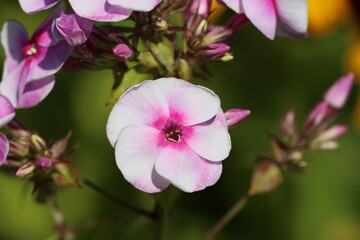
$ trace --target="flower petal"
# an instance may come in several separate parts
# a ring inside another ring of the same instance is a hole
[[[26,61],[22,61],[17,67],[10,72],[4,75],[2,80],[0,84],[0,93],[6,97],[9,100],[13,107],[18,108],[18,100],[19,92],[22,92],[25,86],[25,82],[28,76],[29,70],[28,72],[29,69],[25,67],[26,65]],[[21,90],[19,89],[22,88]]]
[[[93,20],[97,21],[110,22],[115,22],[120,21],[126,19],[131,15],[132,11],[115,6],[111,5],[105,0],[87,0],[85,5],[83,0],[69,0],[70,3],[73,9],[79,16]]]
[[[52,75],[42,79],[36,80],[26,84],[25,88],[23,93],[19,95],[18,104],[17,108],[29,108],[37,105],[38,104],[50,93],[54,86],[55,82],[55,77],[56,76]]]
[[[190,148],[196,153],[202,157],[208,160],[213,161],[221,161],[228,157],[229,153],[231,149],[231,142],[225,117],[223,112],[221,110],[216,116],[207,122],[192,126],[184,127],[184,134],[183,139]]]
[[[27,44],[29,41],[28,35],[24,27],[19,22],[13,21],[8,21],[2,26],[1,37],[1,42],[4,48],[6,56],[5,64],[4,65],[3,78],[10,72],[19,65],[18,64],[24,59],[22,50],[23,46]]]
[[[157,161],[159,154],[162,149],[156,143],[156,142],[160,135],[160,131],[154,128],[142,125],[126,126],[119,134],[115,149],[116,162],[125,179],[137,188],[143,191],[150,193],[158,192],[164,190],[169,185],[169,181],[160,176],[155,170],[155,162]]]
[[[73,49],[74,48],[64,40],[60,40],[57,44],[50,47],[38,47],[37,49],[38,53],[32,57],[30,68],[29,78],[27,80],[28,82],[34,80],[43,78],[54,74],[58,72],[61,68],[70,55]]]
[[[218,0],[218,2],[226,4],[226,5],[237,13],[243,13],[242,0]]]
[[[277,24],[275,4],[274,4],[273,0],[243,0],[243,5],[244,11],[246,15],[249,19],[264,35],[270,39],[274,39],[276,30],[276,24]]]
[[[52,27],[53,21],[60,16],[60,14],[65,10],[65,6],[62,2],[51,14],[50,16],[46,18],[44,22],[35,30],[31,39],[31,42],[35,43],[40,46],[45,47],[53,46],[53,45],[57,44],[59,40],[53,36]]]
[[[13,107],[9,100],[4,96],[2,95],[0,95],[0,128],[1,128],[13,119],[15,115],[15,112]]]
[[[108,0],[109,3],[116,6],[131,10],[138,11],[146,12],[150,11],[156,7],[161,1],[162,0],[145,0],[141,1],[137,0],[138,1],[130,0]]]
[[[60,1],[61,0],[23,0],[19,0],[19,2],[23,11],[29,14],[33,14],[40,11],[50,8]]]
[[[3,133],[0,133],[0,166],[4,163],[7,157],[9,150],[9,143],[6,137]]]
[[[276,9],[279,22],[278,23],[278,28],[281,32],[281,35],[285,35],[297,38],[305,37],[307,35],[308,17],[308,3],[304,0],[275,0]]]
[[[325,94],[324,97],[325,102],[326,102],[333,107],[337,109],[341,109],[345,104],[351,90],[353,83],[354,78],[354,74],[352,73],[348,73],[348,74],[343,76],[328,89]]]
[[[134,86],[126,91],[120,98],[111,112],[107,124],[107,135],[110,143],[114,146],[120,131],[126,126],[135,124],[153,126],[159,121],[167,119],[169,115],[169,108],[165,97],[156,81],[149,80]]]
[[[155,168],[159,174],[170,181],[173,185],[186,192],[192,192],[201,190],[216,183],[220,177],[222,170],[222,166],[221,162],[211,162],[204,159],[198,155],[185,144],[173,143],[166,146],[159,156],[158,160],[156,161]]]
[[[186,81],[174,78],[162,78],[154,81],[160,85],[169,105],[169,108],[171,117],[177,118],[178,123],[184,126],[192,125],[204,122],[209,120],[216,115],[220,108],[220,100],[216,94],[211,90],[201,86],[194,85]]]

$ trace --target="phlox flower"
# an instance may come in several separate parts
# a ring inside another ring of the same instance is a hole
[[[15,115],[15,113],[14,109],[11,104],[7,98],[1,95],[0,96],[0,128],[1,128],[13,119]],[[9,143],[6,137],[3,133],[0,132],[0,166],[5,162],[7,155],[9,151]]]
[[[35,32],[29,40],[26,29],[19,23],[15,21],[9,21],[4,24],[1,33],[1,42],[4,48],[6,56],[0,88],[0,93],[8,98],[8,99],[15,108],[26,108],[34,106],[44,99],[53,88],[55,79],[54,74],[58,72],[72,51],[72,47],[64,40],[55,39],[52,33],[52,24],[54,19],[59,17],[64,7],[60,6],[47,18]]]
[[[172,78],[161,78],[163,79],[145,81],[127,90],[120,98],[112,110],[107,123],[107,135],[110,142],[115,149],[116,162],[125,179],[140,190],[151,193],[163,191],[170,183],[187,193],[201,190],[216,183],[222,173],[222,160],[228,157],[231,147],[231,143],[225,116],[220,106],[220,101],[217,95],[205,87],[194,85],[183,80]]]
[[[69,0],[70,4],[75,12],[80,16],[86,18],[97,21],[113,22],[120,21],[126,19],[131,15],[132,11],[141,11],[146,12],[150,11],[158,5],[162,1],[160,0],[94,0],[88,0],[85,2],[82,0]],[[31,14],[47,9],[53,6],[62,0],[19,0],[20,4],[22,8],[26,13]]]
[[[306,0],[222,0],[228,7],[238,13],[244,13],[255,26],[267,37],[274,40],[276,34],[298,38],[306,36],[308,19],[308,5]]]

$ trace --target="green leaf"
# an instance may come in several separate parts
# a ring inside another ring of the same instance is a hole
[[[174,69],[175,58],[175,54],[174,47],[171,41],[164,37],[158,37],[160,38],[152,39],[150,42],[149,46],[152,53],[157,61],[159,62],[165,67],[169,74],[173,73]]]
[[[123,93],[129,88],[144,81],[144,80],[148,80],[152,79],[152,73],[148,70],[150,69],[146,68],[142,65],[139,65],[135,67],[130,69],[124,74],[119,86],[114,89],[113,90],[110,98],[108,102],[108,104],[115,104]]]

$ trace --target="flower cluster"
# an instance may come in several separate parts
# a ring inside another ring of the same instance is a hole
[[[316,104],[309,114],[302,128],[297,130],[296,114],[294,110],[289,110],[282,119],[280,126],[282,137],[279,138],[274,135],[270,135],[270,139],[272,150],[272,157],[265,156],[259,157],[259,164],[254,172],[253,179],[249,192],[250,195],[271,191],[274,188],[281,182],[281,170],[292,170],[300,173],[304,173],[309,161],[304,157],[303,153],[307,150],[334,150],[338,148],[338,144],[337,139],[347,131],[347,125],[334,124],[334,119],[345,104],[351,89],[354,77],[353,74],[350,73],[342,77],[327,90],[323,97],[323,100]]]

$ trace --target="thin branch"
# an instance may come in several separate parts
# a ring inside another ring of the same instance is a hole
[[[244,208],[249,198],[250,197],[246,194],[239,199],[226,213],[220,220],[216,222],[213,226],[200,240],[207,240],[211,239],[227,224]]]
[[[85,178],[80,178],[80,179],[83,183],[85,185],[96,192],[113,202],[122,207],[124,207],[132,211],[148,218],[152,220],[155,220],[154,214],[138,207],[119,198],[107,191],[102,188],[89,180]]]

